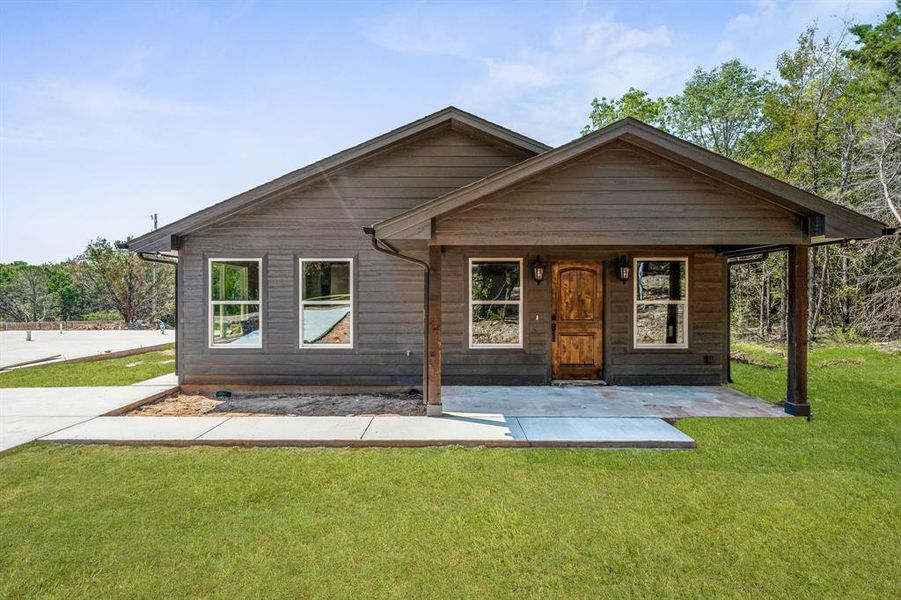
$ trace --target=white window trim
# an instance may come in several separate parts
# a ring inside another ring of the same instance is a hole
[[[468,326],[468,348],[477,350],[484,349],[523,349],[524,295],[523,257],[471,257],[468,261],[468,269],[467,273],[468,283],[467,287],[468,301],[468,312],[467,316]],[[473,344],[473,306],[477,304],[496,304],[515,305],[519,306],[518,317],[518,344]],[[517,262],[519,266],[519,274],[520,300],[473,300],[472,281],[472,271],[474,263],[486,263],[489,262]]]
[[[689,317],[690,262],[688,256],[675,256],[673,257],[634,257],[632,264],[632,275],[633,283],[632,287],[633,337],[633,349],[688,349]],[[637,262],[660,261],[666,262],[685,261],[685,281],[684,300],[638,300],[638,278]],[[675,305],[684,304],[683,315],[683,344],[641,344],[638,340],[638,308],[639,304]]]
[[[208,283],[207,287],[208,321],[208,348],[216,350],[223,349],[243,350],[248,349],[261,349],[263,344],[264,329],[263,298],[263,279],[262,258],[230,257],[209,257],[207,267]],[[214,344],[213,337],[213,321],[214,315],[213,306],[226,304],[239,305],[259,305],[259,320],[260,340],[258,344],[251,345],[245,344],[234,345],[228,344]],[[258,263],[259,285],[259,299],[255,301],[212,300],[212,263],[217,262],[254,262]]]
[[[355,296],[354,273],[354,259],[345,257],[341,258],[312,258],[300,258],[298,262],[298,307],[299,329],[299,347],[305,349],[354,349],[355,313],[354,302]],[[350,297],[349,301],[304,301],[303,296],[303,266],[304,262],[349,262],[349,283]],[[305,305],[348,305],[350,309],[350,319],[349,344],[326,344],[304,343],[303,328],[303,310]]]

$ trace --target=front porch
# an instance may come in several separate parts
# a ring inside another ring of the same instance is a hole
[[[729,264],[727,256],[704,246],[660,249],[631,247],[627,257],[624,248],[582,247],[462,247],[429,245],[425,273],[427,294],[424,345],[427,349],[423,377],[428,415],[483,413],[510,416],[610,418],[760,417],[811,414],[807,398],[807,292],[808,258],[806,246],[792,245],[787,250],[788,282],[788,324],[786,402],[779,407],[718,384],[730,382]],[[477,263],[512,265],[514,284],[508,293],[491,294],[491,299],[516,297],[519,333],[510,327],[516,345],[482,347],[474,341],[473,265]],[[669,276],[660,287],[667,288],[664,297],[683,305],[667,305],[666,318],[642,322],[638,292],[660,282],[638,283],[637,267],[620,276],[617,264],[667,266]],[[526,265],[543,257],[552,274],[562,265],[592,275],[565,281],[553,274],[544,286],[541,277],[524,272]],[[554,386],[541,384],[559,380],[606,381],[612,386]],[[591,367],[582,373],[559,373],[560,364]],[[563,330],[569,321],[591,322],[593,329]],[[661,333],[663,323],[667,333],[646,344],[642,336]],[[577,341],[568,346],[560,341],[570,338]]]
[[[781,407],[726,387],[714,386],[442,386],[443,412],[455,415],[478,414],[498,414],[510,417],[630,418],[645,417],[672,419],[691,417],[782,417],[787,415]]]

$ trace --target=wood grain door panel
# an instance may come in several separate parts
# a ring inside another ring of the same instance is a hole
[[[602,304],[603,264],[595,261],[565,261],[552,264],[552,379],[599,379],[601,375],[602,355]]]

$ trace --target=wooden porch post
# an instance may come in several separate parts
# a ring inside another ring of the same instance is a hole
[[[441,387],[441,361],[442,353],[441,324],[442,320],[441,303],[442,286],[441,267],[442,257],[441,246],[430,244],[428,257],[429,267],[429,310],[427,364],[428,375],[427,404],[427,416],[441,416],[442,412]]]
[[[807,366],[808,350],[808,269],[809,262],[808,247],[803,245],[792,245],[788,251],[788,288],[789,302],[788,325],[788,362],[787,393],[785,411],[789,414],[799,416],[807,416],[811,415],[807,392],[808,376]]]

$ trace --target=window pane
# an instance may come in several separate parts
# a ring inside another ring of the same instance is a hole
[[[351,307],[347,305],[304,305],[302,309],[302,321],[303,343],[323,345],[336,344],[347,345],[351,344],[350,322],[351,318]]]
[[[485,262],[472,264],[472,300],[520,300],[520,274],[519,261],[516,262]]]
[[[519,344],[519,305],[512,305],[481,304],[472,306],[472,345],[499,344]]]
[[[260,277],[258,261],[212,261],[211,266],[211,300],[229,300],[250,301],[259,300],[259,281]]]
[[[640,304],[636,306],[637,316],[636,322],[637,332],[636,340],[638,345],[661,345],[670,344],[681,345],[685,344],[684,335],[684,304]]]
[[[212,321],[212,328],[213,344],[218,345],[243,346],[259,346],[261,342],[259,304],[217,304],[211,306],[213,316]]]
[[[637,261],[638,300],[683,300],[685,296],[685,261]]]
[[[350,300],[350,261],[302,261],[303,282],[302,299],[309,301],[341,301]]]

